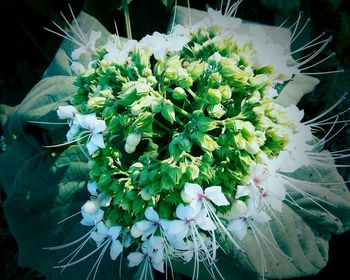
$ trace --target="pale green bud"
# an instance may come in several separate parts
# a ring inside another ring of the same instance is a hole
[[[136,146],[130,146],[127,144],[125,144],[124,148],[126,152],[127,153],[131,154],[131,153],[135,152],[136,148]]]
[[[137,132],[134,132],[128,135],[126,139],[126,145],[128,145],[130,147],[136,147],[139,143],[141,140],[141,134],[138,130]]]
[[[221,86],[218,88],[221,93],[222,99],[226,100],[231,99],[232,95],[232,92],[230,86],[226,85],[222,86]]]
[[[189,64],[186,69],[192,78],[193,79],[195,80],[199,78],[203,73],[205,71],[206,65],[204,62],[194,61]]]
[[[224,108],[222,104],[218,104],[214,105],[210,105],[207,107],[207,111],[208,111],[210,117],[216,118],[219,119],[224,115],[225,115],[226,111],[225,112]]]
[[[254,104],[260,101],[261,97],[259,92],[257,91],[255,91],[252,95],[247,101],[249,104]]]
[[[106,101],[106,97],[100,96],[95,96],[97,97],[92,97],[88,99],[87,105],[88,107],[93,109],[94,108],[102,108],[104,105]]]
[[[221,101],[221,92],[217,89],[215,89],[209,88],[207,92],[207,94],[206,96],[208,101],[212,104],[219,104]]]
[[[211,74],[210,75],[208,79],[208,86],[213,88],[217,88],[222,82],[222,76],[217,72],[215,72]]]
[[[173,91],[172,93],[172,97],[176,100],[182,100],[186,99],[187,95],[184,89],[180,87],[176,87]]]
[[[234,136],[234,141],[236,145],[238,148],[239,149],[245,149],[246,147],[246,141],[242,136],[241,134],[238,134]]]

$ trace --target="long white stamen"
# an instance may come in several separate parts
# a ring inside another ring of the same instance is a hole
[[[321,37],[325,35],[323,34],[320,35],[308,43],[299,48],[295,50],[290,53],[292,55],[298,52],[303,51],[305,50],[321,44],[323,44],[323,43],[328,41],[329,39],[329,38],[319,41],[315,43],[311,43],[317,40]]]
[[[88,41],[89,40],[87,40],[78,23],[72,9],[70,4],[67,6],[69,6],[70,12],[73,18],[75,25],[76,23],[77,29],[83,39],[83,43],[84,41],[86,45]]]
[[[91,233],[95,228],[95,227],[91,229],[91,230],[81,237],[71,242],[64,244],[52,247],[46,247],[42,249],[50,250],[54,250],[66,248],[71,246],[79,242],[85,238],[89,235],[91,234]]]
[[[290,43],[290,45],[297,39],[304,30],[310,21],[310,18],[308,18],[303,26],[299,31],[294,37],[292,36]]]
[[[301,74],[310,75],[321,75],[330,74],[343,73],[344,71],[344,69],[340,69],[340,70],[329,71],[321,72],[304,72]]]
[[[55,266],[55,268],[62,268],[71,266],[76,264],[86,259],[97,252],[98,251],[108,242],[109,242],[111,241],[107,239],[107,240],[104,241],[101,245],[91,252],[85,256],[73,262],[60,266]]]
[[[31,120],[27,121],[29,123],[38,124],[42,124],[57,125],[66,125],[69,123],[65,122],[51,122],[35,121],[29,121]]]
[[[65,21],[70,29],[70,30],[83,42],[81,43],[86,45],[87,43],[86,39],[83,37],[82,37],[80,33],[76,31],[67,19],[61,11],[60,13],[62,17]]]
[[[306,67],[300,68],[300,71],[303,71],[316,66],[316,65],[320,64],[325,61],[335,56],[337,54],[333,53],[331,54],[325,58],[311,65]]]
[[[56,23],[57,22],[52,21],[53,24],[68,37],[74,42],[79,45],[82,46],[84,45],[84,43],[79,41],[70,34],[64,30],[61,26]]]
[[[47,146],[42,146],[45,148],[53,148],[60,147],[72,144],[73,143],[75,143],[89,136],[90,135],[85,135],[77,139],[60,144]]]
[[[348,93],[345,93],[337,102],[321,114],[318,116],[308,121],[304,122],[305,125],[307,125],[311,123],[313,123],[317,120],[321,118],[337,107],[339,104],[345,100]]]
[[[67,36],[55,31],[45,27],[43,27],[45,30],[59,36],[74,43],[79,45],[80,46],[84,46],[79,42],[74,39],[75,38],[72,39],[68,37]],[[66,31],[65,34],[67,34]]]
[[[80,210],[79,212],[77,212],[65,218],[57,223],[57,225],[62,223],[66,221],[66,220],[70,220],[69,219],[74,217],[82,213],[81,212]]]

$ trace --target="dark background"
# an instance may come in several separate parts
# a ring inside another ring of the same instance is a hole
[[[117,23],[121,37],[126,36],[123,13],[120,9],[120,3],[116,0],[73,0],[69,1],[57,0],[0,0],[1,69],[0,74],[0,104],[16,105],[21,101],[29,90],[40,80],[41,76],[52,59],[61,42],[61,38],[45,31],[42,27],[54,28],[52,20],[64,27],[64,22],[59,14],[61,10],[67,17],[69,14],[68,3],[70,3],[76,16],[82,9],[93,15],[114,34],[114,19]],[[251,20],[266,24],[279,25],[285,18],[289,17],[291,22],[295,21],[299,10],[304,12],[303,18],[311,17],[311,22],[300,39],[306,42],[324,31],[328,35],[333,34],[334,39],[321,57],[333,52],[337,53],[335,57],[311,69],[316,72],[338,69],[344,69],[344,73],[316,76],[322,80],[314,91],[303,98],[300,104],[305,110],[307,119],[315,116],[338,100],[345,92],[350,90],[350,5],[348,0],[245,0],[241,5],[238,11],[237,16],[247,20]],[[146,34],[156,31],[165,32],[171,15],[171,9],[165,7],[160,0],[133,0],[130,6],[133,36],[136,40],[142,38]],[[39,273],[26,268],[17,267],[17,245],[7,227],[6,220],[0,207],[0,279],[45,279]],[[318,275],[302,279],[349,279],[348,273],[349,259],[346,254],[350,253],[350,233],[334,236],[330,242],[329,263]],[[326,147],[333,150],[340,150],[349,147],[350,129],[346,128]],[[196,1],[190,0],[192,7],[205,10],[207,6],[217,7],[219,1],[211,0]],[[346,180],[350,180],[349,171],[343,168],[340,172]],[[348,107],[350,103],[346,102],[337,109],[341,111]],[[0,206],[5,197],[4,192],[0,191]],[[178,0],[179,4],[186,5],[186,1]],[[294,47],[301,43],[296,42]],[[348,160],[341,163],[350,163]]]

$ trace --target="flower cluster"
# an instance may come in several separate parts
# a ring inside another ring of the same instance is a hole
[[[198,277],[199,263],[203,263],[213,277],[220,273],[216,266],[217,250],[228,245],[219,243],[220,237],[240,250],[239,242],[244,239],[249,229],[278,250],[278,245],[267,239],[258,228],[275,217],[275,211],[282,212],[287,186],[296,187],[288,174],[317,160],[312,158],[312,151],[321,144],[312,135],[313,122],[302,123],[303,113],[295,105],[283,106],[276,102],[278,84],[288,80],[300,71],[291,54],[278,44],[271,41],[257,29],[243,35],[237,32],[242,24],[240,20],[210,9],[206,19],[190,27],[175,26],[169,35],[156,33],[147,36],[139,42],[133,40],[123,43],[113,34],[101,48],[94,45],[101,33],[92,30],[89,42],[72,53],[72,70],[75,75],[74,84],[77,89],[68,106],[59,106],[57,113],[59,118],[66,121],[70,128],[67,134],[67,143],[77,143],[89,160],[90,180],[87,187],[92,197],[81,207],[81,224],[92,228],[84,238],[94,240],[97,248],[91,254],[101,249],[102,256],[108,248],[112,260],[116,260],[127,247],[129,267],[140,266],[142,279],[154,269],[164,273],[173,260],[194,263],[194,277]],[[82,55],[89,56],[89,65],[84,65],[77,61]],[[63,268],[81,261],[73,258]]]

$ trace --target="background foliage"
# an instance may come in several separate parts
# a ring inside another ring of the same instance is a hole
[[[63,27],[64,23],[58,12],[69,16],[68,1],[56,0],[0,0],[0,16],[2,29],[3,49],[0,76],[0,103],[15,105],[21,102],[26,94],[41,78],[61,42],[61,38],[45,31],[43,27],[53,28],[52,19]],[[311,23],[301,38],[295,43],[296,47],[323,32],[327,34],[333,34],[334,38],[327,52],[335,52],[337,56],[316,67],[313,71],[324,70],[330,70],[344,68],[345,72],[339,74],[320,76],[321,82],[314,91],[302,99],[301,105],[305,110],[308,117],[315,116],[326,107],[330,107],[344,92],[350,90],[350,9],[346,6],[346,0],[244,0],[236,16],[245,19],[267,24],[279,25],[287,16],[292,23],[296,18],[299,10],[304,11],[305,17],[311,17]],[[171,14],[171,0],[133,0],[130,4],[131,23],[134,38],[139,39],[145,35],[156,30],[165,33]],[[7,227],[5,217],[1,211],[0,222],[0,274],[6,279],[44,279],[41,275],[34,271],[17,267],[17,246]],[[120,1],[114,0],[103,0],[99,1],[87,0],[70,0],[73,9],[76,15],[83,9],[98,19],[110,32],[114,32],[114,20],[116,21],[121,36],[126,36],[123,12],[120,9]],[[340,257],[339,251],[349,249],[349,233],[332,238],[330,245],[330,257],[329,264],[316,276],[306,279],[328,279],[333,276],[347,273],[347,260]],[[345,129],[332,143],[329,148],[334,150],[347,148],[350,142],[350,129]],[[213,7],[218,7],[220,1],[210,0],[195,1],[191,0],[191,6],[200,9],[204,9],[209,5]],[[350,176],[346,170],[340,170],[345,180],[349,180]],[[0,201],[5,200],[4,193],[0,191]],[[179,4],[186,5],[186,1],[178,0]],[[350,105],[348,101],[340,110]],[[167,8],[163,3],[170,4]],[[10,15],[9,20],[5,15]]]

